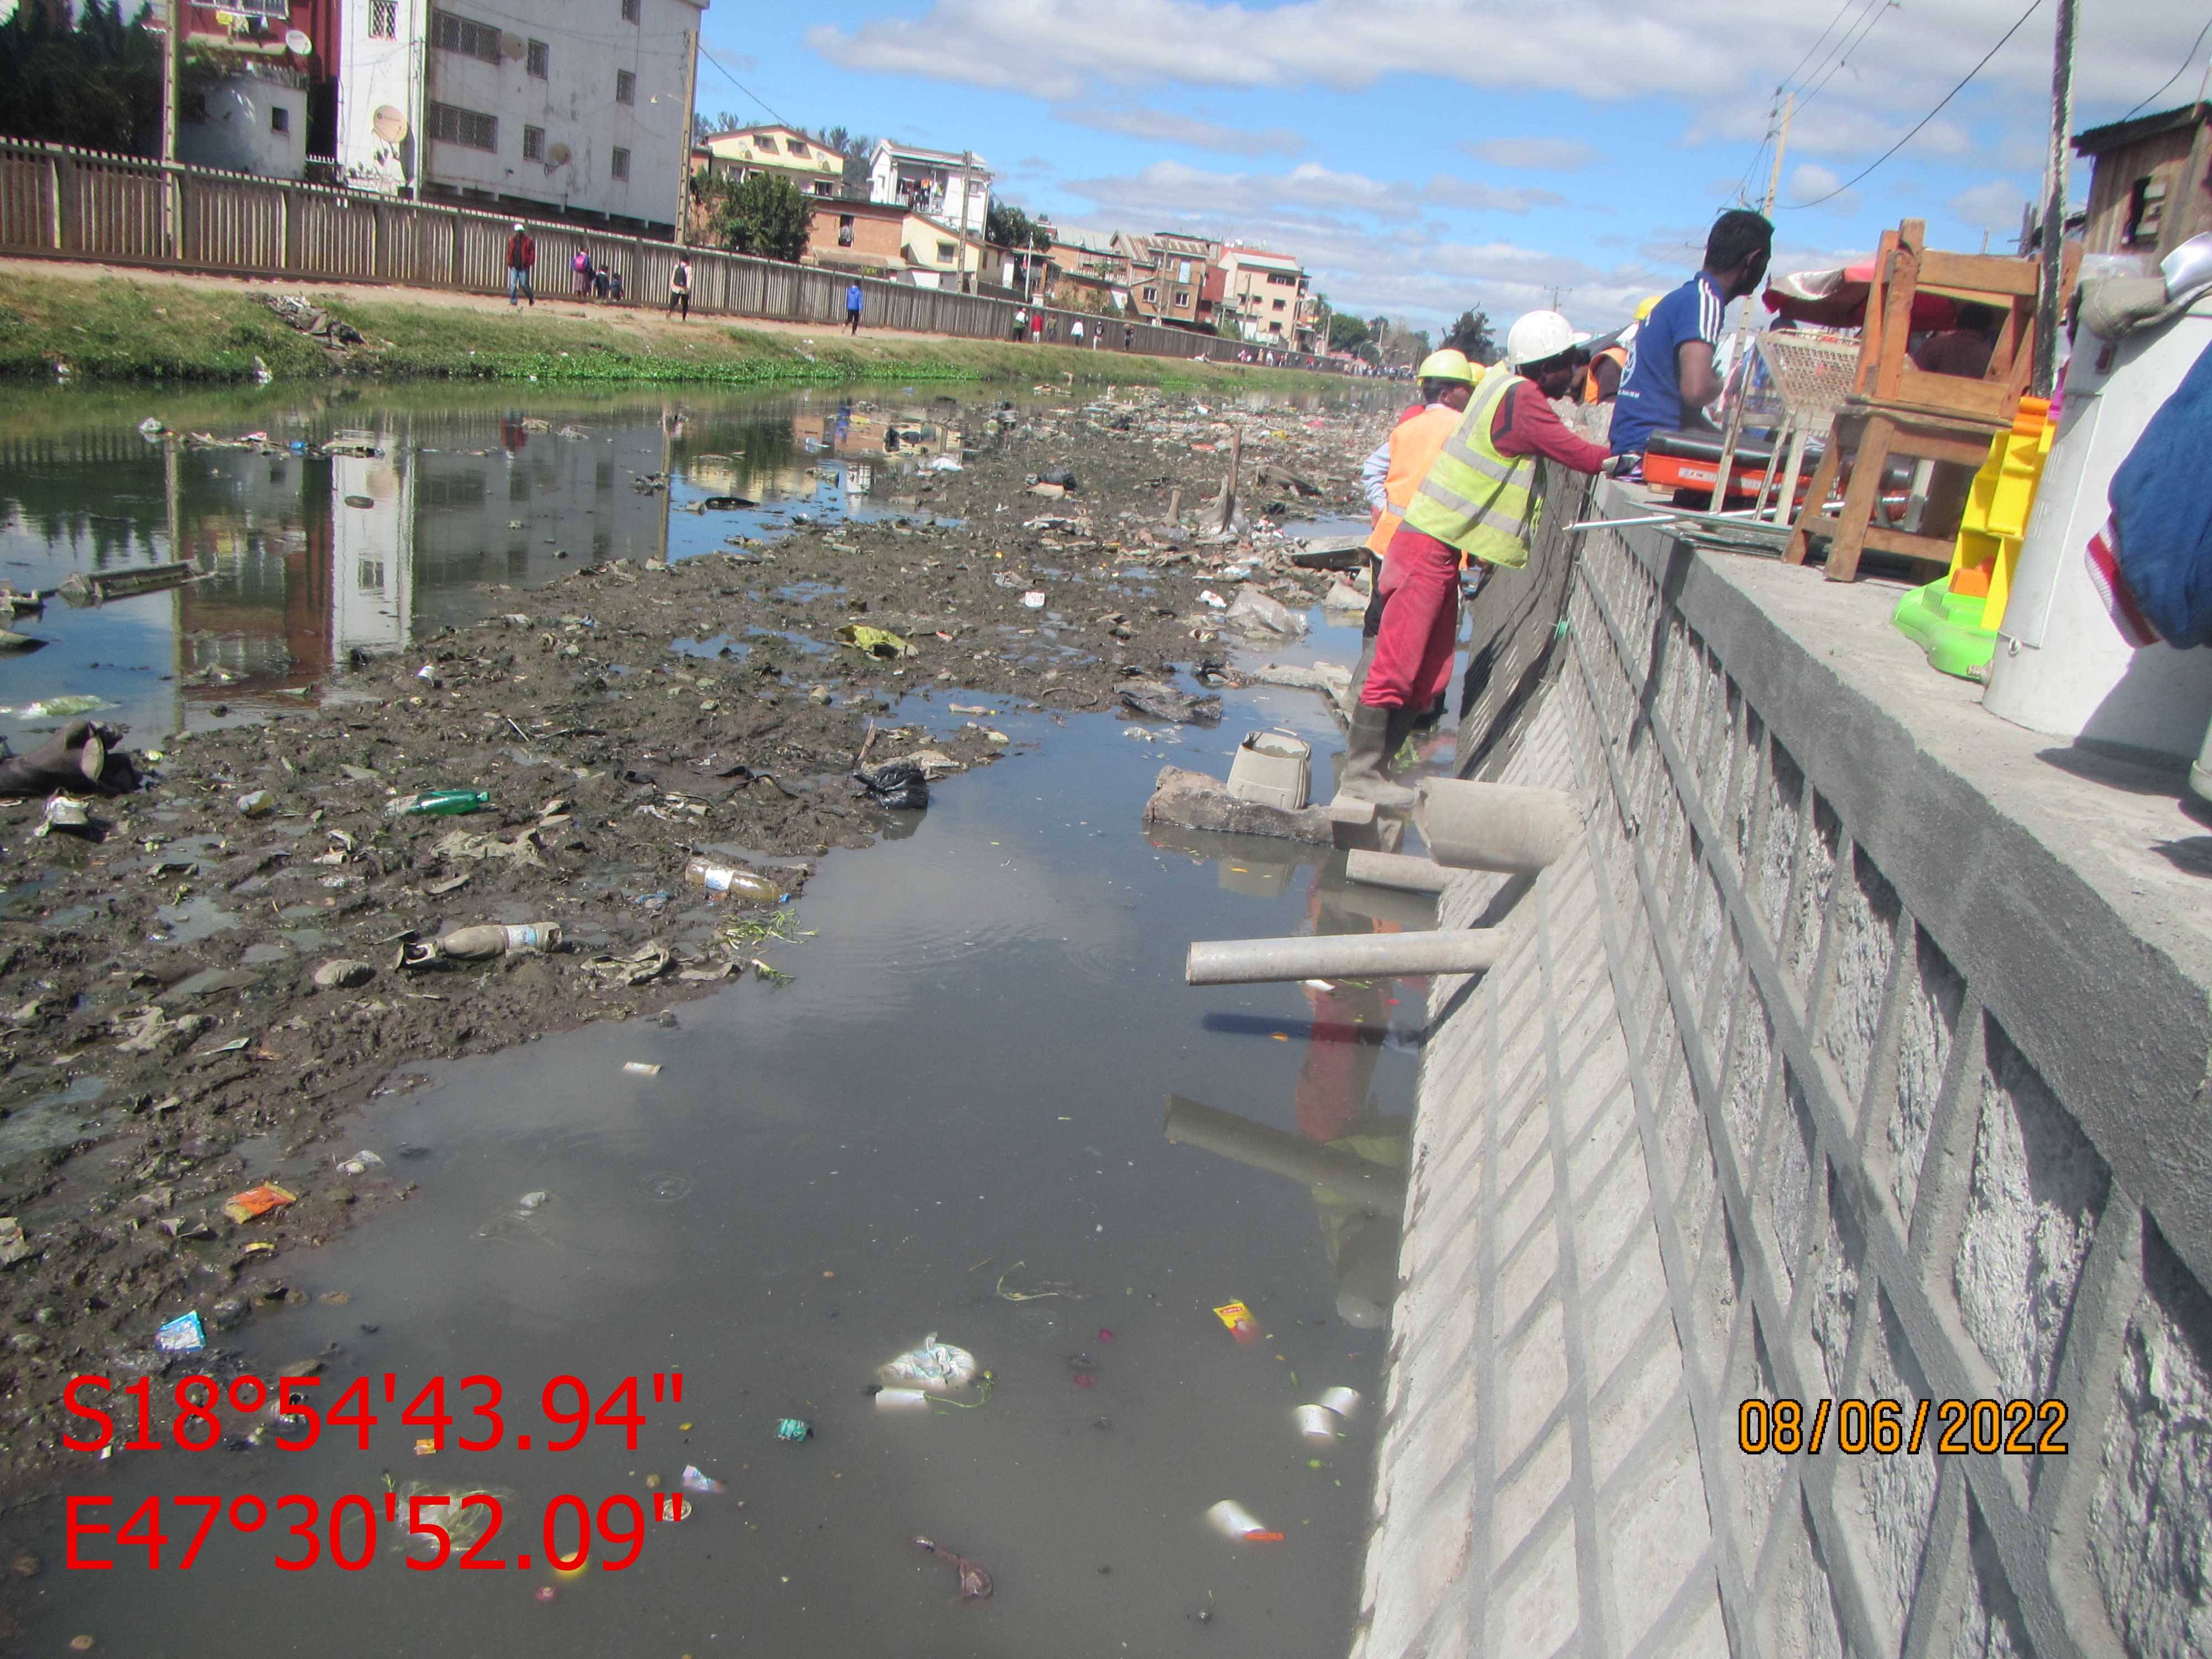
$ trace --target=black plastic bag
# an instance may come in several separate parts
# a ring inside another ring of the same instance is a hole
[[[860,768],[854,775],[868,791],[877,804],[893,810],[925,809],[928,804],[928,787],[926,770],[914,761],[895,760],[875,766]]]

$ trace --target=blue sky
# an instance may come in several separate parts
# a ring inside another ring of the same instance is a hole
[[[1288,0],[1274,5],[1196,0],[896,0],[784,13],[722,2],[707,14],[698,106],[769,118],[732,77],[786,119],[978,153],[994,167],[1000,195],[1060,223],[1103,229],[1197,229],[1298,254],[1339,307],[1431,327],[1474,304],[1504,321],[1553,297],[1582,325],[1611,326],[1644,295],[1675,284],[1694,268],[1711,217],[1744,189],[1755,203],[1767,183],[1770,112],[1778,85],[1801,93],[1779,188],[1778,266],[1808,269],[1863,255],[1902,216],[1925,217],[1935,246],[2009,251],[2025,199],[2040,194],[2056,0],[2043,0],[1984,70],[1894,158],[1829,202],[1798,208],[1850,179],[1930,110],[2019,20],[2027,0],[1650,0],[1636,8],[1580,0]],[[2196,92],[2212,35],[2191,55],[2211,0],[2175,12],[2133,0],[2081,0],[2075,128],[2117,118],[2181,70],[2152,109],[2184,102]]]

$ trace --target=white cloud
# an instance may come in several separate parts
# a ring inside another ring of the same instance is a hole
[[[1945,204],[1949,212],[1969,226],[1992,231],[2016,231],[2027,194],[2009,179],[1992,179],[1955,193]]]
[[[1526,214],[1532,206],[1562,204],[1566,198],[1549,190],[1500,187],[1439,174],[1431,177],[1421,193],[1424,200],[1436,205],[1521,214]]]
[[[1115,107],[1090,105],[1062,105],[1051,111],[1055,120],[1139,138],[1185,145],[1197,149],[1253,156],[1273,154],[1295,155],[1306,147],[1305,137],[1291,129],[1275,127],[1255,131],[1236,128],[1193,117],[1135,106]]]
[[[1472,157],[1495,166],[1511,169],[1547,171],[1572,171],[1591,167],[1602,159],[1602,153],[1592,145],[1581,140],[1542,137],[1521,137],[1462,143],[1456,147]]]
[[[1780,198],[1784,204],[1794,207],[1818,206],[1837,212],[1856,211],[1860,199],[1856,190],[1842,190],[1843,176],[1818,163],[1802,163],[1790,170]]]

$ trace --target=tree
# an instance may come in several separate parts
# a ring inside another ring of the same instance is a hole
[[[1330,316],[1328,337],[1328,348],[1333,351],[1356,351],[1358,348],[1368,343],[1370,336],[1368,325],[1358,318],[1346,313],[1333,313]]]
[[[1049,249],[1054,239],[1054,227],[1042,219],[1033,219],[1020,208],[994,199],[988,207],[985,229],[986,240],[994,245],[1017,251],[1045,251]]]
[[[877,142],[870,136],[849,131],[841,125],[816,129],[811,135],[817,143],[842,155],[844,195],[866,199],[868,180],[870,155]]]
[[[1486,364],[1495,362],[1500,355],[1500,349],[1492,333],[1491,320],[1484,309],[1475,307],[1463,312],[1443,337],[1443,345],[1461,350],[1473,361]]]
[[[22,0],[0,27],[0,135],[118,153],[149,155],[158,150],[161,138],[162,49],[159,36],[147,27],[149,8],[143,6],[131,23],[124,22],[118,0],[88,0],[73,27],[66,20],[66,10]]]
[[[707,200],[712,237],[722,246],[743,254],[794,263],[806,252],[811,223],[810,200],[788,179],[758,172],[738,185],[713,176],[697,180],[701,194]]]

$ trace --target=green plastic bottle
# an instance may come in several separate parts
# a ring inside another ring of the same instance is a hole
[[[459,816],[489,808],[491,799],[487,791],[447,789],[423,792],[412,796],[398,798],[386,806],[387,816]]]

